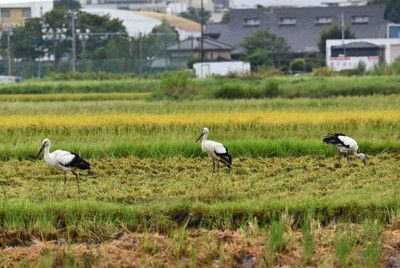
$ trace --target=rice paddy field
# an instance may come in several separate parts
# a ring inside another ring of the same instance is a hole
[[[340,97],[320,99],[297,98],[291,99],[147,101],[145,93],[84,93],[0,95],[0,265],[32,267],[244,267],[306,266],[317,267],[400,267],[400,95],[376,95],[361,97]],[[48,169],[42,157],[35,159],[44,138],[52,140],[51,150],[62,149],[75,152],[91,163],[92,172],[80,171],[80,194],[72,173],[67,174],[67,185],[63,185],[63,174]],[[201,152],[200,144],[194,142],[204,126],[210,129],[209,139],[224,143],[233,157],[232,169],[223,168],[217,173],[212,173],[212,160]],[[352,156],[349,163],[344,159],[339,163],[337,149],[321,143],[323,136],[333,132],[343,132],[357,140],[362,153],[367,154],[367,166]]]

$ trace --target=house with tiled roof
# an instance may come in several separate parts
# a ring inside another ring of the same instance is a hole
[[[212,37],[219,41],[232,45],[234,48],[232,55],[237,57],[244,53],[241,43],[256,30],[264,29],[284,38],[290,47],[290,52],[299,55],[307,53],[311,53],[318,52],[318,43],[322,31],[334,24],[341,24],[341,18],[343,13],[344,24],[350,26],[357,38],[367,39],[376,38],[385,38],[386,36],[388,22],[384,18],[385,5],[365,5],[367,6],[308,7],[298,8],[290,7],[239,9],[232,9],[230,15],[230,20],[228,24],[209,24],[205,30],[205,35]]]
[[[175,58],[181,56],[192,58],[200,58],[200,54],[202,49],[204,58],[208,61],[219,60],[231,60],[231,52],[233,48],[231,45],[222,42],[209,37],[203,37],[203,44],[201,44],[201,37],[196,38],[189,38],[171,46],[167,49],[169,55]]]
[[[191,37],[184,40],[180,41],[173,45],[167,47],[168,58],[166,59],[164,58],[154,59],[151,63],[152,68],[165,68],[166,63],[169,68],[181,68],[186,67],[188,62],[193,59],[201,59],[201,53],[203,52],[204,61],[210,62],[221,61],[231,61],[231,52],[233,48],[231,45],[222,42],[209,37],[204,37],[201,43],[201,37]]]

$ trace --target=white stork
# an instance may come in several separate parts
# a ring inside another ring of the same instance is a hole
[[[90,163],[81,158],[78,154],[71,152],[61,150],[57,150],[51,153],[50,152],[50,148],[51,144],[50,140],[48,138],[44,139],[41,147],[36,157],[37,158],[43,150],[45,150],[44,157],[46,164],[50,167],[60,171],[64,172],[64,185],[66,185],[66,175],[67,171],[71,171],[75,175],[78,189],[78,193],[80,192],[79,185],[79,179],[78,173],[75,172],[76,169],[86,170],[90,170]]]
[[[349,162],[349,152],[352,152],[354,156],[359,158],[362,159],[364,165],[366,165],[366,158],[365,154],[361,153],[357,153],[358,147],[357,142],[353,139],[341,133],[336,133],[332,134],[329,134],[323,138],[323,142],[327,144],[330,144],[334,146],[338,149],[339,149],[339,163],[342,156],[342,154],[346,154],[348,162]]]
[[[195,142],[197,142],[202,136],[203,138],[201,144],[202,151],[207,153],[213,160],[213,172],[215,172],[215,159],[217,162],[218,172],[219,170],[219,162],[221,162],[227,166],[229,169],[232,163],[232,157],[229,155],[228,150],[223,144],[213,141],[207,140],[209,132],[208,128],[204,127]]]

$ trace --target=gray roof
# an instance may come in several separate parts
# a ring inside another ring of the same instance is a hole
[[[168,51],[176,51],[180,49],[182,51],[186,51],[199,50],[201,46],[201,39],[202,38],[198,37],[197,38],[187,39],[180,42],[180,47],[178,47],[178,44],[173,45],[167,48]],[[226,50],[231,51],[233,48],[233,46],[225,43],[206,36],[204,36],[203,39],[203,49],[206,51]]]
[[[260,29],[268,30],[285,39],[290,47],[292,52],[314,52],[319,50],[317,45],[321,32],[332,24],[340,24],[340,17],[343,12],[345,25],[351,25],[351,31],[354,32],[357,38],[386,38],[386,27],[388,22],[384,20],[384,15],[385,5],[368,5],[366,6],[330,7],[314,7],[296,8],[290,7],[268,8],[246,9],[232,9],[231,11],[229,24],[209,24],[205,31],[205,35],[217,36],[217,40],[234,45],[236,50],[240,51],[240,45],[243,41],[245,37],[249,36],[253,31]],[[254,19],[259,20],[259,25],[248,26],[244,25],[245,19]],[[316,24],[317,18],[331,18],[332,22],[329,24]],[[285,18],[290,18],[295,19],[295,24],[291,25],[285,25],[280,22]],[[354,18],[360,16],[369,18],[363,23],[355,23]]]
[[[348,49],[353,48],[381,48],[379,47],[381,46],[377,45],[367,42],[352,42],[347,44],[336,46],[332,46],[333,49],[340,49],[344,48]]]

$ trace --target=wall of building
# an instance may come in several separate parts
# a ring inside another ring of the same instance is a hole
[[[397,59],[396,58],[400,57],[400,44],[396,44],[398,45],[392,45],[391,48],[391,62],[393,62]]]

